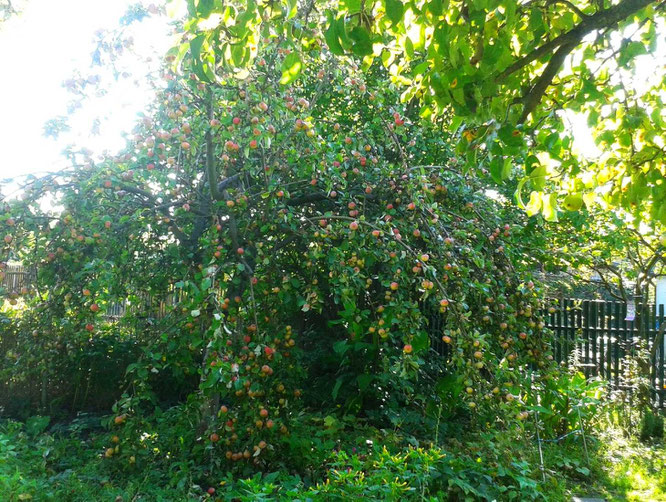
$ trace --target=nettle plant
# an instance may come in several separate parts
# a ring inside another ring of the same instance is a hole
[[[316,49],[301,59],[300,77],[286,86],[284,71],[289,51],[269,42],[244,80],[224,75],[211,84],[169,72],[152,112],[142,118],[125,153],[99,160],[72,155],[79,165],[68,171],[28,182],[20,199],[8,201],[0,214],[4,255],[39,270],[20,321],[31,328],[18,335],[17,356],[43,343],[45,361],[79,349],[94,339],[120,334],[138,345],[142,355],[128,367],[129,389],[117,404],[116,426],[147,413],[159,398],[189,395],[201,413],[203,442],[231,461],[265,463],[290,433],[290,421],[304,406],[331,407],[339,403],[345,412],[360,414],[408,404],[415,398],[415,386],[430,361],[440,361],[446,380],[429,390],[459,407],[483,410],[490,417],[525,418],[518,375],[528,367],[545,372],[549,362],[548,338],[539,319],[540,296],[529,275],[530,258],[520,252],[522,215],[485,194],[478,178],[468,179],[458,165],[439,119],[423,123],[415,106],[403,105],[380,66],[361,71],[351,61],[327,60]],[[129,300],[132,307],[120,318],[102,318],[119,298]],[[446,348],[438,353],[431,349],[432,339]],[[44,199],[62,210],[44,210]],[[162,315],[155,315],[160,299]]]

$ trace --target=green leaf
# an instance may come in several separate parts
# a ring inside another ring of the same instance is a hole
[[[234,44],[231,49],[231,59],[234,66],[238,67],[242,66],[243,62],[245,58],[246,48],[244,44]]]
[[[347,344],[347,340],[337,341],[333,346],[333,348],[334,352],[341,355],[345,353],[350,348]]]
[[[336,34],[342,46],[346,50],[351,50],[353,43],[347,32],[345,16],[342,16],[337,19],[335,26]]]
[[[366,374],[362,374],[357,377],[358,385],[359,385],[359,389],[361,392],[365,391],[373,380],[374,379],[373,375]]]
[[[444,6],[442,0],[431,0],[428,4],[428,10],[436,17],[440,17],[438,16],[442,15]]]
[[[415,353],[419,352],[426,349],[430,346],[430,338],[427,332],[421,331],[415,335],[411,342],[411,344]]]
[[[511,173],[511,162],[510,158],[494,157],[490,163],[490,172],[493,179],[498,183],[500,183],[508,179]]]
[[[647,50],[642,42],[635,41],[630,41],[622,46],[618,59],[618,65],[623,66],[627,65],[630,61],[636,57],[636,56],[646,54]]]
[[[403,17],[404,13],[404,7],[401,0],[385,0],[385,7],[387,16],[391,22],[395,25],[401,21]]]
[[[286,56],[282,63],[281,68],[282,72],[282,76],[280,80],[280,84],[287,85],[294,81],[300,74],[302,70],[302,63],[300,58],[297,52],[292,52]]]
[[[329,13],[329,28],[325,31],[324,36],[329,49],[333,54],[338,55],[344,55],[344,50],[340,42],[337,34],[337,30],[336,23],[332,16]]]
[[[203,44],[206,39],[206,34],[200,34],[191,40],[189,44],[190,46],[190,50],[191,56],[193,60],[200,60],[201,56],[201,51]]]
[[[353,43],[352,48],[352,52],[356,55],[362,57],[367,55],[372,54],[372,44],[369,33],[367,30],[360,26],[356,26],[349,34],[349,36]]]
[[[338,394],[343,382],[343,376],[336,378],[336,382],[332,390],[332,395],[333,399],[337,399]]]
[[[31,435],[36,435],[40,434],[44,432],[48,426],[50,422],[50,416],[32,416],[27,419],[25,427],[26,427],[26,432]]]
[[[542,205],[541,192],[536,191],[532,191],[530,195],[530,199],[525,208],[526,212],[528,216],[532,216],[539,213]]]
[[[545,186],[547,170],[545,166],[541,165],[535,167],[530,174],[530,178],[532,182],[535,189],[538,190],[542,190]]]
[[[207,19],[213,11],[215,0],[199,0],[197,7],[197,11],[201,19]]]
[[[542,197],[543,204],[542,213],[546,221],[553,222],[558,222],[557,207],[557,199],[556,194],[552,193]]]

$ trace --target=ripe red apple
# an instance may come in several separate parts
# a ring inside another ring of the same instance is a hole
[[[100,310],[100,306],[99,308],[98,304],[95,303],[90,306],[90,310],[93,312],[98,312]]]
[[[94,325],[89,323],[87,324],[86,324],[85,328],[87,331],[92,332],[94,329]]]
[[[406,344],[403,349],[404,353],[409,354],[413,351],[411,344]]]
[[[354,221],[349,224],[349,226],[350,230],[354,231],[358,229],[358,222]]]
[[[397,282],[391,282],[390,287],[390,289],[394,291],[398,289],[399,285]]]

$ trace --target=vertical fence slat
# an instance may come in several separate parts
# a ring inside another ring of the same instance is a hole
[[[614,307],[614,318],[613,322],[614,326],[614,333],[613,342],[614,346],[613,355],[614,360],[613,363],[613,375],[616,388],[619,386],[619,375],[620,367],[619,369],[620,347],[620,304],[617,302],[615,302]]]
[[[599,305],[599,309],[598,313],[599,319],[599,330],[597,335],[594,339],[599,338],[599,351],[597,365],[597,375],[601,375],[603,377],[605,374],[605,367],[606,355],[604,352],[604,338],[606,335],[606,303],[602,301]],[[595,358],[597,353],[595,350]]]
[[[578,360],[579,364],[582,358],[584,362],[581,340],[583,336],[583,305],[581,302],[577,302],[576,308],[573,311],[574,316],[573,319],[574,330],[572,334],[573,343],[578,353]]]
[[[590,347],[591,353],[592,375],[598,375],[598,364],[597,349],[598,327],[598,311],[599,303],[595,301],[592,305],[592,319]]]
[[[658,390],[659,398],[659,406],[660,408],[664,406],[664,392],[666,392],[666,387],[664,384],[664,349],[666,349],[664,346],[664,340],[666,336],[662,335],[657,342],[659,345],[659,386]],[[666,320],[664,316],[664,304],[659,305],[659,326],[661,326]]]

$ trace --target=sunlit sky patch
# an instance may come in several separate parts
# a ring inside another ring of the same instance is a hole
[[[115,81],[106,95],[87,100],[70,118],[71,132],[64,134],[56,140],[44,136],[44,125],[48,120],[65,115],[72,97],[62,84],[78,72],[84,76],[99,72],[102,77],[111,78],[110,68],[91,68],[91,54],[95,48],[94,41],[96,30],[110,30],[119,26],[119,20],[136,0],[30,0],[22,14],[7,21],[0,32],[0,67],[7,70],[0,82],[3,118],[0,122],[0,179],[56,170],[65,166],[65,160],[60,154],[67,144],[83,145],[98,154],[106,150],[114,153],[124,145],[122,132],[131,130],[140,111],[150,103],[152,96],[148,75],[159,68],[160,57],[171,45],[170,31],[165,16],[150,16],[131,27],[135,54],[123,61],[132,77]],[[99,134],[91,134],[92,125],[97,118],[102,120]],[[144,59],[152,55],[152,61],[145,64]]]

